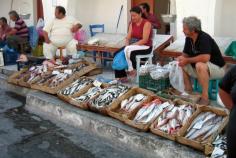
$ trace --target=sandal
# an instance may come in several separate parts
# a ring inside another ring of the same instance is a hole
[[[210,101],[203,98],[199,98],[201,99],[197,102],[197,104],[202,105],[209,105],[210,103]]]

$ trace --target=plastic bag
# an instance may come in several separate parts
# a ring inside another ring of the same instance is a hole
[[[41,28],[45,27],[44,26],[44,20],[41,18],[39,18],[36,26],[36,29]]]
[[[169,63],[169,71],[170,69],[169,77],[171,85],[180,92],[183,93],[185,93],[185,87],[183,75],[183,72],[180,66],[179,66],[177,61],[172,61],[174,62]]]
[[[86,42],[87,38],[86,33],[86,31],[82,29],[78,30],[74,35],[74,39],[76,39],[79,43],[83,43],[82,44]]]
[[[230,56],[232,56],[233,59],[236,59],[236,41],[233,41],[228,47],[225,52],[225,55]]]
[[[113,70],[121,70],[128,69],[128,64],[125,57],[124,49],[122,50],[118,53],[116,55],[113,60],[113,62],[112,66]]]

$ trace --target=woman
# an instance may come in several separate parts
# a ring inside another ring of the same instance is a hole
[[[236,126],[234,125],[236,122],[236,66],[235,66],[229,70],[222,80],[219,86],[220,86],[219,94],[222,101],[227,108],[231,110],[229,122],[227,132],[227,142],[228,154],[228,158],[236,158],[236,149],[235,151],[236,143]]]
[[[132,8],[130,11],[131,17],[131,21],[129,26],[128,33],[126,39],[126,45],[124,49],[125,54],[128,65],[128,74],[135,77],[136,71],[135,72],[136,67],[136,56],[139,55],[143,55],[150,54],[152,50],[152,28],[151,23],[147,21],[148,20],[142,18],[142,11],[139,6]],[[126,71],[124,70],[115,70],[115,77],[122,82],[126,82],[128,81]]]

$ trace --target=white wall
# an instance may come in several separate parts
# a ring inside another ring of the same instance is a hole
[[[196,16],[201,20],[202,24],[202,29],[206,32],[212,35],[214,34],[215,25],[215,8],[216,0],[176,0],[176,5],[177,21],[177,37],[185,36],[184,35],[182,31],[182,21],[184,17],[192,16]]]
[[[36,10],[34,9],[35,7],[36,0],[13,0],[12,10],[16,10],[19,14],[26,14],[30,13],[31,15],[29,20],[25,20],[26,24],[29,26],[33,25],[35,24],[35,20]],[[6,17],[9,21],[9,17],[8,14],[11,9],[11,0],[0,0],[0,15]]]
[[[234,0],[217,0],[216,6],[215,25],[215,34],[216,36],[220,36],[224,37],[225,36],[232,37],[236,37],[236,14],[235,10],[236,6],[236,1]]]
[[[121,5],[123,5],[123,9],[120,20],[119,26],[117,32],[120,33],[126,33],[127,31],[127,27],[129,19],[129,15],[128,11],[130,10],[130,6],[131,2],[130,0],[85,0],[69,0],[68,3],[68,8],[71,8],[68,12],[69,15],[72,15],[76,17],[83,24],[83,28],[87,30],[88,32],[89,28],[89,24],[105,24],[105,32],[112,33],[116,32],[116,26],[118,17],[120,10]]]

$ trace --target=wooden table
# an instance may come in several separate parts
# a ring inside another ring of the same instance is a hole
[[[160,56],[163,57],[171,57],[175,58],[181,55],[184,47],[184,38],[181,38],[172,43],[172,44],[161,51],[159,53]],[[224,53],[227,48],[234,39],[229,37],[213,37],[218,45],[222,54],[223,57],[226,63],[236,64],[236,60],[234,59],[230,56],[226,56]]]
[[[101,37],[102,39],[102,44],[92,45],[86,44],[88,43],[82,44],[78,44],[77,47],[78,50],[89,51],[94,51],[100,54],[98,55],[100,56],[96,56],[96,58],[107,59],[113,59],[110,57],[104,57],[102,56],[102,52],[108,52],[112,54],[113,57],[113,54],[125,45],[125,39],[126,35],[122,34],[112,34],[102,33],[94,36],[92,39]],[[160,52],[165,48],[171,43],[173,42],[173,36],[169,35],[164,35],[156,34],[153,40],[154,53],[156,53]],[[113,40],[109,41],[109,38]],[[107,40],[104,38],[107,37]],[[115,38],[116,41],[114,41]]]

